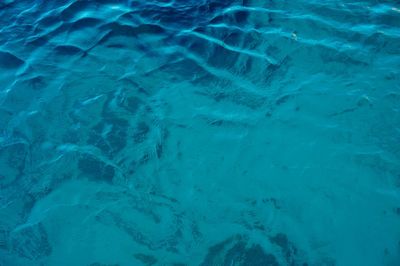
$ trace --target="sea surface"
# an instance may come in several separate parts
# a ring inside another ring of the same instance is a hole
[[[0,266],[7,266],[141,266],[163,265],[180,266],[400,266],[400,2],[375,0],[98,0],[0,0]]]

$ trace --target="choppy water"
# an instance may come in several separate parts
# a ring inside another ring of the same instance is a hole
[[[2,0],[0,7],[0,265],[204,265],[355,265],[400,265],[400,5],[399,1],[235,0],[188,0],[162,1],[100,0],[64,1]]]

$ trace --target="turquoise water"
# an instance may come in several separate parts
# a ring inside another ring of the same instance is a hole
[[[83,265],[87,266],[138,265],[260,266],[265,265],[400,266],[400,5],[399,1],[233,0],[147,0],[81,0],[2,0],[0,4],[0,265]]]

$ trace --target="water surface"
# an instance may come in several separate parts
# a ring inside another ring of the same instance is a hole
[[[64,0],[60,1],[2,0],[0,8],[0,265],[89,265],[94,266],[117,265],[242,265],[340,265],[400,265],[400,5],[398,1],[236,0],[151,0],[147,1],[115,0]]]

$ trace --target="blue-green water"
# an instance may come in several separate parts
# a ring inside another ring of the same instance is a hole
[[[119,0],[1,0],[0,5],[0,265],[82,265],[86,266],[139,265],[260,266],[264,265],[317,266],[398,266],[400,262],[400,7],[399,1],[235,0],[151,0],[145,1]]]

